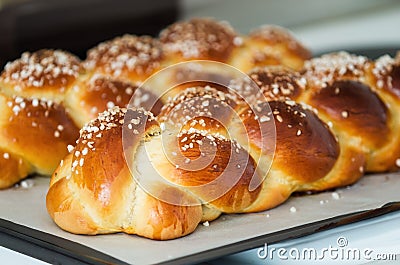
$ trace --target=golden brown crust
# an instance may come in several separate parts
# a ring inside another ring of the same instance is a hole
[[[292,70],[288,68],[280,67],[270,68],[266,68],[261,71],[252,71],[249,75],[256,84],[260,87],[262,92],[268,101],[277,100],[288,99],[297,100],[300,95],[305,89],[305,80],[299,73]]]
[[[371,148],[378,148],[385,144],[386,140],[389,136],[390,132],[390,128],[388,128],[388,113],[387,108],[380,98],[365,85],[359,82],[353,81],[337,81],[329,85],[310,95],[309,100],[309,104],[316,107],[319,111],[324,112],[330,116],[332,122],[334,122],[338,128],[347,132],[351,135],[356,135],[363,138],[363,143]]]
[[[169,179],[173,182],[184,186],[195,194],[203,201],[222,212],[230,213],[239,212],[253,203],[259,192],[259,187],[249,192],[249,185],[252,178],[262,178],[262,176],[258,176],[256,170],[256,163],[248,153],[235,142],[227,139],[223,136],[210,134],[205,130],[201,131],[195,130],[193,133],[181,132],[178,136],[179,150],[182,156],[182,161],[176,161],[177,168],[170,174]],[[198,170],[198,165],[202,157],[213,157],[213,161],[208,161],[207,165]],[[198,190],[192,190],[191,187],[206,186]],[[214,193],[219,193],[220,197],[213,199]],[[206,185],[215,182],[217,184]],[[229,189],[225,190],[227,186]]]
[[[266,142],[276,138],[276,147],[271,167],[267,172],[257,199],[254,203],[243,211],[248,212],[254,212],[272,208],[284,202],[295,190],[301,190],[303,185],[314,189],[318,187],[324,189],[329,188],[330,182],[337,175],[330,175],[325,184],[320,184],[325,177],[334,169],[341,152],[338,142],[328,127],[317,116],[310,108],[291,101],[287,100],[266,102],[259,104],[251,111],[245,110],[241,116],[245,125],[250,142],[260,150],[274,146]],[[341,180],[351,176],[352,172],[343,171],[340,175]],[[261,157],[260,163],[268,163],[267,157]],[[273,121],[276,131],[268,126]],[[260,125],[263,129],[264,135],[259,131]]]
[[[184,236],[191,233],[195,230],[201,219],[202,215],[201,206],[186,206],[174,205],[163,202],[145,194],[145,200],[137,202],[143,206],[137,209],[136,233],[141,236],[158,240],[172,239]],[[173,194],[177,197],[184,198],[188,195],[177,189],[167,189],[163,191],[169,194]],[[138,192],[143,194],[143,191]],[[129,229],[124,230],[129,232]]]
[[[152,91],[145,89],[139,84],[134,84],[99,75],[94,75],[92,78],[88,79],[81,83],[77,84],[67,92],[65,104],[68,110],[75,118],[78,122],[79,126],[83,126],[87,122],[97,117],[99,112],[100,113],[115,106],[127,107],[129,103],[131,107],[143,107],[150,110],[157,115],[160,111],[162,104],[160,100]]]
[[[23,158],[13,154],[0,148],[0,167],[2,171],[2,174],[0,178],[0,189],[11,187],[13,185],[23,179],[33,171],[29,163],[26,162]]]
[[[301,57],[305,60],[311,58],[311,54],[309,50],[303,46],[303,44],[298,41],[288,29],[283,28],[276,25],[264,25],[250,32],[249,36],[254,39],[269,43],[273,45],[284,44],[288,50],[289,50],[297,56]]]
[[[282,144],[279,140],[289,128],[293,128],[293,124],[286,124],[288,128],[281,126],[285,119],[280,115],[275,117],[277,138],[277,149],[269,178],[267,177],[261,193],[275,194],[276,198],[268,194],[268,204],[259,199],[248,211],[260,210],[264,207],[272,207],[280,203],[295,190],[323,190],[335,187],[352,184],[360,178],[366,169],[366,162],[365,145],[361,145],[358,141],[349,140],[346,128],[340,130],[341,122],[334,123],[331,114],[320,110],[317,116],[325,122],[320,121],[316,124],[323,124],[325,132],[329,132],[326,123],[331,127],[332,132],[328,133],[331,144],[333,155],[330,160],[329,170],[320,174],[320,178],[316,178],[309,182],[302,181],[297,182],[293,179],[288,180],[288,176],[296,176],[296,172],[301,172],[303,176],[307,176],[307,172],[312,172],[317,165],[302,172],[303,165],[312,163],[302,163],[298,161],[292,164],[302,165],[288,174],[285,170],[293,168],[290,161],[298,159],[304,159],[301,155],[293,154],[282,159],[286,165],[276,167],[279,156],[279,149],[296,151],[296,147],[303,151],[308,149],[308,144],[300,142],[293,143],[297,135],[303,135],[302,131],[294,130],[296,134]],[[286,104],[290,106],[296,106],[295,101],[306,102],[319,108],[325,104],[333,104],[334,108],[339,107],[325,98],[318,103],[312,102],[313,96],[328,88],[326,82],[323,87],[310,87],[306,79],[301,75],[289,69],[283,70],[279,67],[257,68],[249,75],[260,87],[267,100],[278,100],[282,104]],[[362,109],[364,103],[358,106],[363,115],[371,113],[378,114],[378,118],[374,116],[382,125],[380,129],[387,132],[386,106],[382,106],[381,101],[367,86],[364,91],[355,92],[363,94],[367,99],[360,99],[367,105],[373,102],[376,106],[375,110]],[[261,145],[261,134],[256,130],[248,129],[248,134],[257,147]],[[252,115],[247,115],[245,122],[250,121],[248,128],[252,128],[255,122]],[[374,143],[378,140],[375,133],[371,140],[370,135],[365,136],[366,141]],[[344,106],[351,106],[357,109],[357,103],[349,102]],[[292,112],[289,116],[293,118],[302,111],[297,110],[296,113]],[[271,120],[267,112],[262,120]],[[282,147],[291,142],[295,145],[288,148]],[[272,192],[267,186],[270,185],[278,190]],[[296,188],[294,182],[303,184]],[[356,102],[360,97],[352,98]],[[313,116],[317,115],[308,109]],[[341,81],[345,82],[353,82],[358,83],[354,81]],[[365,124],[358,125],[364,128]],[[332,93],[337,94],[337,89]],[[278,104],[274,101],[270,104]],[[287,180],[282,184],[283,179]],[[263,117],[260,112],[259,117]],[[314,125],[310,128],[318,127]],[[305,117],[310,115],[301,115]],[[324,167],[323,163],[319,163]]]
[[[307,183],[315,181],[325,176],[331,170],[339,155],[339,146],[334,136],[329,129],[326,124],[322,122],[312,110],[303,107],[293,102],[275,101],[269,102],[275,121],[277,138],[276,139],[276,150],[274,158],[273,167],[279,168],[294,180],[303,183]]]
[[[247,101],[253,104],[257,104],[257,102],[263,101],[286,100],[290,99],[297,101],[301,96],[306,88],[306,80],[300,73],[289,68],[281,66],[266,66],[268,67],[255,68],[248,73],[249,78],[241,78],[232,82],[231,87],[234,90],[240,95],[244,97]]]
[[[62,107],[56,103],[50,101],[34,99],[28,100],[18,97],[8,98],[0,94],[1,110],[3,118],[0,122],[0,146],[29,162],[35,172],[43,174],[51,174],[57,166],[61,158],[67,154],[66,145],[73,144],[78,136],[78,129]]]
[[[346,137],[341,137],[337,140],[340,145],[340,154],[334,166],[328,174],[322,178],[313,182],[309,183],[303,183],[299,188],[298,186],[297,191],[323,191],[340,187],[342,187],[354,184],[357,181],[363,176],[365,172],[366,162],[366,156],[359,146],[355,146],[346,139]]]
[[[166,53],[171,56],[179,56],[179,61],[183,61],[193,59],[214,60],[224,62],[227,60],[235,46],[235,41],[236,34],[232,28],[227,24],[223,24],[211,19],[206,19],[196,18],[188,21],[183,21],[177,22],[164,29],[160,34],[160,40],[163,44],[163,48]]]
[[[398,112],[396,97],[391,91],[383,88],[384,84],[388,79],[385,75],[389,74],[390,69],[394,69],[391,65],[395,62],[387,57],[379,59],[375,62],[363,56],[359,56],[345,52],[339,52],[324,55],[306,62],[304,71],[304,75],[308,81],[309,87],[304,100],[318,109],[321,116],[325,116],[325,121],[332,124],[336,133],[350,138],[352,143],[359,146],[358,149],[365,154],[367,163],[364,170],[368,172],[391,170],[396,168],[395,162],[400,155],[400,151],[396,144],[400,139],[395,132],[399,127],[397,120]]]
[[[250,150],[252,149],[254,157],[254,152],[260,155],[265,154],[269,156],[275,152],[276,131],[275,124],[272,111],[271,112],[270,105],[266,102],[262,102],[255,105],[246,105],[242,107],[239,111],[240,121],[243,125],[245,129],[244,133],[248,138]]]
[[[303,65],[304,61],[311,58],[311,52],[298,41],[290,31],[281,27],[274,25],[265,25],[250,32],[249,36],[244,45],[249,45],[252,49],[247,59],[251,61],[252,67],[270,65],[285,65],[294,69],[300,69]]]
[[[70,192],[69,187],[69,181],[64,177],[58,181],[53,183],[47,194],[46,201],[47,210],[50,215],[57,224],[62,228],[67,231],[78,234],[96,234],[98,225],[85,211],[84,207],[77,200],[73,200],[76,194]],[[65,161],[69,161],[66,158]]]
[[[200,119],[212,118],[210,122],[218,121],[219,123],[226,124],[233,114],[237,104],[235,95],[217,90],[213,84],[209,84],[204,87],[201,86],[189,87],[185,89],[164,105],[158,118],[159,121],[163,122],[167,121],[183,129],[189,129],[191,125],[197,128],[206,129],[203,127],[210,126],[200,121]]]
[[[81,135],[76,146],[53,176],[47,198],[47,208],[56,223],[65,230],[75,233],[91,234],[125,232],[162,240],[183,236],[193,231],[201,219],[201,206],[188,206],[172,205],[157,199],[146,193],[136,183],[125,161],[123,148],[129,148],[134,153],[141,141],[143,141],[156,124],[152,114],[143,110],[131,111],[114,108],[101,114],[99,118],[90,123],[81,130]],[[162,187],[162,191],[184,199],[187,195],[172,187]],[[130,133],[128,143],[122,143],[123,127]],[[127,123],[123,123],[126,117]]]
[[[179,146],[178,151],[173,151],[174,155],[178,153],[183,156],[172,156],[177,166],[169,176],[173,182],[187,186],[196,186],[206,185],[203,189],[192,191],[212,209],[224,212],[240,212],[254,201],[259,191],[259,186],[250,192],[249,187],[251,181],[261,181],[262,177],[257,169],[257,161],[235,140],[228,130],[229,123],[235,117],[235,108],[239,107],[236,96],[211,87],[211,83],[206,86],[189,87],[164,106],[158,120],[164,123],[168,123],[176,128],[179,133],[177,140]],[[212,193],[208,194],[210,189],[209,184],[216,180],[218,184],[213,184]],[[204,166],[199,170],[194,170],[200,163]],[[222,193],[217,198],[213,198],[214,193]],[[209,220],[204,215],[202,220]],[[207,161],[211,156],[213,161]],[[225,190],[228,185],[229,190]]]

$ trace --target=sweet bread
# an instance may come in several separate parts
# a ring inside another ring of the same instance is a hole
[[[0,77],[0,188],[9,187],[30,174],[52,175],[46,199],[47,210],[56,224],[66,231],[79,234],[101,234],[123,232],[160,240],[177,238],[193,232],[200,222],[212,221],[223,213],[244,213],[261,211],[275,207],[287,200],[293,192],[322,191],[354,183],[366,173],[398,170],[400,166],[400,81],[400,53],[394,58],[385,55],[376,60],[343,52],[332,53],[312,58],[310,52],[285,29],[277,26],[263,26],[245,35],[239,33],[226,23],[204,18],[177,22],[163,30],[158,37],[126,35],[103,42],[89,50],[84,61],[65,51],[45,50],[22,54],[21,58],[7,64]],[[232,78],[219,69],[225,63],[249,74],[242,78]],[[189,61],[194,64],[183,64],[164,75],[163,70],[175,64]],[[195,67],[198,60],[214,61],[199,70]],[[157,80],[150,80],[154,72],[162,77]]]

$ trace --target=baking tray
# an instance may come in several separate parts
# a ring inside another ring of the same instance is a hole
[[[223,215],[208,226],[200,225],[194,233],[182,238],[166,241],[156,241],[122,233],[107,235],[92,236],[74,235],[63,231],[56,226],[46,212],[45,203],[45,196],[48,186],[48,178],[34,177],[34,186],[27,189],[21,187],[7,190],[0,192],[0,233],[1,245],[52,263],[56,261],[67,264],[73,261],[90,264],[184,264],[201,262],[263,245],[310,234],[354,222],[374,217],[400,209],[400,204],[394,202],[400,201],[400,173],[367,175],[353,186],[305,196],[295,196],[279,207],[260,213]],[[24,244],[32,245],[42,250],[43,256],[37,251],[25,252]],[[13,237],[15,242],[11,244],[7,243]],[[46,251],[56,253],[48,256]]]
[[[0,245],[51,263],[74,264],[185,264],[201,262],[268,244],[299,237],[334,228],[343,225],[380,216],[400,209],[400,173],[366,175],[354,185],[330,191],[304,196],[293,196],[281,206],[260,213],[223,215],[208,226],[200,225],[194,233],[182,238],[166,241],[156,241],[122,233],[109,235],[89,236],[71,234],[63,231],[56,226],[46,212],[45,198],[49,182],[48,178],[37,176],[31,179],[34,183],[33,187],[27,188],[21,187],[0,191]],[[385,54],[388,49],[378,49],[371,58]],[[392,56],[397,49],[393,49],[390,52]]]
[[[372,59],[376,59],[381,56],[387,54],[393,57],[395,56],[398,51],[400,51],[400,44],[396,46],[390,46],[379,48],[373,47],[355,48],[351,48],[343,49],[343,51],[345,51],[358,55],[366,56]],[[333,50],[329,49],[331,50],[324,50],[317,53],[314,53],[313,56],[319,56],[327,53],[334,52],[339,51],[337,50]]]

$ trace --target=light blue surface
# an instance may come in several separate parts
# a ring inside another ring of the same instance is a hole
[[[50,263],[48,263],[38,260],[28,256],[11,250],[0,246],[0,264],[9,265],[7,264],[14,265],[46,265]]]
[[[300,238],[269,245],[267,249],[270,251],[274,248],[274,258],[270,258],[262,259],[258,257],[258,248],[231,255],[207,262],[207,264],[218,265],[224,264],[237,265],[250,265],[267,264],[271,265],[282,264],[367,264],[371,265],[380,264],[400,264],[400,210],[383,216],[347,225]],[[289,253],[296,254],[296,250],[302,251],[311,249],[315,249],[319,257],[321,257],[322,249],[331,247],[333,249],[356,250],[360,250],[360,259],[354,259],[352,255],[350,259],[341,259],[338,251],[338,259],[331,259],[327,251],[324,259],[319,260],[301,259],[295,260],[290,258]],[[0,264],[16,264],[41,265],[49,263],[43,262],[5,248],[0,247]],[[376,254],[397,254],[396,260],[390,261],[367,260],[362,257],[365,250],[371,250],[370,255],[372,257]],[[340,248],[337,241],[341,237],[347,238],[347,246]],[[285,249],[287,260],[283,260],[278,257],[278,249]],[[260,254],[265,254],[261,251]]]
[[[262,256],[266,253],[257,248],[217,259],[206,263],[215,265],[220,264],[244,265],[265,264],[273,265],[278,264],[400,264],[400,210],[383,216],[343,226],[311,235],[270,245],[266,249],[274,254],[273,258],[268,257],[265,259],[258,258],[258,251]],[[390,258],[396,260],[390,261],[380,261],[375,259],[389,254],[394,254]],[[277,257],[279,249],[282,255],[286,260]],[[315,250],[318,255],[310,254],[311,250]],[[311,255],[311,261],[308,255],[305,259],[302,254]],[[290,256],[296,256],[300,253],[297,260]],[[337,245],[344,243],[345,247]],[[321,258],[323,254],[325,258]]]

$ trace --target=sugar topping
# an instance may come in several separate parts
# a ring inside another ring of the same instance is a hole
[[[40,87],[48,85],[58,85],[60,84],[65,86],[69,82],[70,78],[76,78],[79,74],[81,70],[80,61],[78,58],[71,54],[60,50],[40,50],[33,53],[27,52],[23,53],[20,59],[7,63],[1,77],[4,82],[17,82],[18,86],[15,87],[19,89],[26,87]]]
[[[271,101],[270,104],[272,113],[277,123],[281,123],[286,124],[287,128],[291,129],[293,136],[302,137],[307,130],[305,126],[309,115],[315,113],[315,109],[308,105],[303,103],[295,103],[292,101]]]
[[[162,52],[159,41],[149,36],[138,36],[125,34],[124,36],[115,38],[112,40],[101,43],[97,46],[88,51],[88,55],[84,65],[86,68],[92,70],[96,67],[102,67],[106,72],[115,77],[120,76],[124,70],[138,74],[150,74],[160,66],[160,61],[162,58]]]
[[[339,200],[341,196],[340,195],[338,192],[332,192],[331,195],[333,199],[338,200]]]
[[[208,130],[201,130],[191,127],[188,129],[182,129],[177,135],[180,150],[185,152],[192,149],[196,149],[200,148],[200,146],[204,145],[208,145],[213,147],[217,147],[221,144],[226,143],[230,143],[232,149],[237,155],[243,150],[241,145],[237,141],[233,139],[229,139],[217,132],[211,132]],[[186,159],[184,162],[187,164],[191,162],[190,160]],[[174,156],[178,154],[175,152],[170,153]],[[217,169],[218,165],[211,166],[215,169]],[[206,155],[205,153],[201,153],[202,157]]]
[[[5,152],[3,154],[3,158],[7,160],[11,157],[10,156],[9,153]]]
[[[93,98],[101,98],[105,104],[105,107],[110,108],[117,106],[126,107],[134,91],[136,91],[139,85],[140,84],[133,84],[129,82],[124,82],[106,77],[94,75],[89,81],[86,87],[88,92],[91,92],[86,94],[89,99],[89,101]],[[83,99],[81,104],[85,104],[85,99]],[[102,108],[102,106],[96,106]],[[142,97],[138,98],[141,99]]]
[[[395,165],[400,168],[400,158],[398,158],[397,160],[396,158]]]
[[[367,57],[350,54],[342,50],[341,52],[326,54],[320,57],[311,59],[311,60],[305,62],[305,76],[309,82],[318,87],[325,87],[328,85],[332,85],[334,81],[345,78],[359,80],[364,80],[365,72],[371,63]]]
[[[160,34],[160,39],[166,52],[179,53],[185,58],[196,58],[220,60],[225,60],[235,46],[243,44],[241,40],[237,38],[236,34],[232,28],[228,23],[223,23],[208,19],[193,19],[189,21],[182,21],[175,23],[163,30]]]
[[[127,111],[125,108],[113,107],[99,114],[98,118],[84,125],[80,131],[80,134],[81,138],[86,139],[91,139],[94,134],[98,133],[105,130],[108,130],[114,127],[118,127],[119,126],[119,122],[124,120],[124,116]]]
[[[212,117],[215,115],[215,111],[222,111],[221,108],[227,108],[230,106],[235,106],[236,99],[235,95],[219,91],[214,88],[209,86],[203,87],[191,87],[187,88],[165,104],[158,118],[161,121],[171,121],[177,125],[182,125],[196,117],[206,116],[207,117]],[[205,121],[200,119],[196,123],[204,124]]]
[[[246,76],[244,77],[231,80],[229,84],[229,88],[233,90],[238,95],[238,99],[241,99],[252,105],[255,104],[261,103],[261,102],[265,101],[265,99],[262,93],[261,86],[250,77]]]
[[[15,116],[19,116],[20,112],[24,110],[26,114],[27,118],[32,116],[32,112],[30,111],[35,111],[35,109],[42,111],[44,111],[44,117],[48,117],[50,110],[55,108],[57,104],[55,103],[51,100],[34,98],[32,99],[28,99],[17,96],[14,96],[8,100],[6,104],[12,111],[14,115]],[[35,122],[33,122],[31,126],[35,127]],[[29,107],[29,111],[26,109]]]
[[[392,71],[393,67],[396,63],[395,59],[388,55],[383,55],[376,60],[372,72],[378,82],[376,82],[377,88],[382,88],[386,85],[390,89],[392,85],[390,74]],[[398,62],[398,65],[400,65],[400,62]]]
[[[134,95],[131,97],[130,102],[131,106],[136,107],[143,107],[149,105],[145,103],[151,103],[157,104],[149,99],[156,97],[155,96],[151,91],[150,91],[142,87],[138,87],[140,88],[136,89]]]
[[[257,68],[248,74],[252,80],[259,87],[260,91],[267,101],[276,100],[280,100],[295,99],[305,88],[307,80],[298,73],[287,68],[279,67],[265,67],[263,68]],[[239,94],[251,99],[255,99],[259,100],[259,96],[254,91],[254,84],[245,78],[232,84],[232,88],[238,92]]]
[[[21,117],[25,120],[26,124],[31,126],[33,130],[34,129],[42,130],[44,127],[51,130],[54,138],[61,138],[65,128],[65,125],[69,122],[63,119],[61,122],[64,124],[54,123],[54,117],[57,117],[59,114],[64,115],[65,110],[56,103],[50,100],[34,98],[32,99],[28,99],[17,96],[12,96],[6,103],[7,107],[11,110],[12,114],[8,118],[10,122]],[[52,118],[53,122],[47,120]],[[70,131],[66,134],[69,135]],[[19,120],[16,122],[20,122]]]
[[[100,138],[103,136],[102,132],[106,131],[124,124],[125,116],[126,113],[132,111],[132,113],[137,113],[137,118],[131,119],[130,124],[133,126],[126,126],[130,129],[137,129],[139,125],[145,121],[140,118],[143,114],[146,118],[146,121],[155,121],[154,115],[149,111],[147,111],[141,108],[131,109],[121,108],[117,106],[100,113],[98,117],[85,125],[84,125],[80,131],[80,137],[79,141],[83,142],[84,141],[88,142],[95,138]]]
[[[74,149],[74,146],[72,145],[67,145],[67,149],[70,154]]]
[[[20,187],[26,189],[32,188],[35,184],[35,181],[32,179],[24,179],[26,180],[22,180],[20,183]]]
[[[139,126],[148,121],[154,121],[155,119],[152,113],[141,108],[135,109],[129,109],[117,107],[114,107],[99,114],[97,118],[84,125],[80,131],[80,137],[76,143],[76,149],[72,145],[68,145],[68,152],[73,153],[72,166],[72,172],[77,174],[77,166],[82,167],[85,161],[85,157],[91,152],[96,150],[96,141],[104,136],[104,132],[116,128],[123,128],[121,127],[125,122],[125,116],[129,113],[136,117],[134,121],[129,121],[127,128],[135,134],[139,134]]]
[[[97,74],[94,74],[90,79],[87,86],[87,90],[90,91],[99,91],[106,90],[111,92],[112,94],[117,95],[121,94],[132,95],[135,90],[140,86],[140,83],[136,82],[137,83],[124,82],[120,80],[114,79]]]
[[[267,24],[261,26],[256,29],[252,30],[249,35],[251,37],[258,38],[276,43],[291,41],[297,42],[293,35],[288,29],[281,27],[277,25],[271,25]]]

